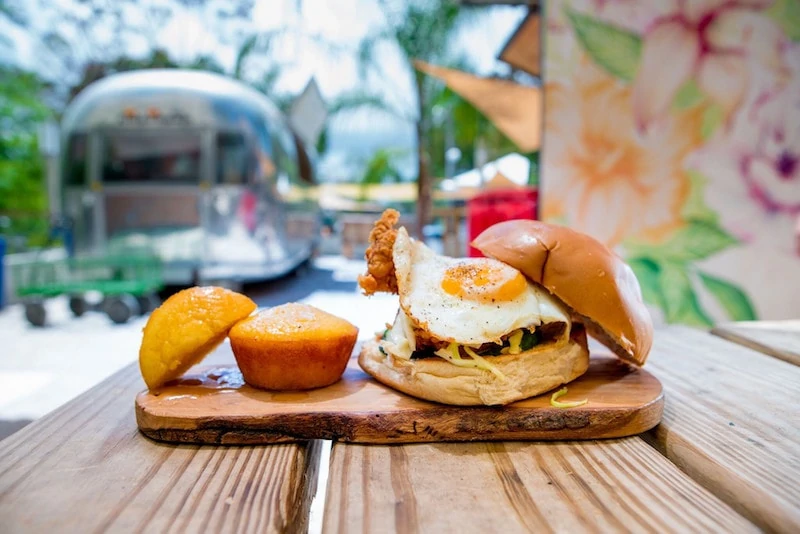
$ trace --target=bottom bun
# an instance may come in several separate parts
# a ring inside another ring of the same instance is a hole
[[[377,340],[363,344],[358,360],[362,369],[382,383],[405,393],[423,399],[453,405],[502,405],[541,394],[573,380],[585,373],[589,364],[589,355],[584,327],[574,323],[569,342],[558,347],[549,344],[534,348],[521,354],[486,357],[506,376],[505,380],[485,370],[459,367],[437,357],[413,360],[407,360],[382,353]]]

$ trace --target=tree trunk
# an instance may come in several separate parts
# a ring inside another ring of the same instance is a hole
[[[430,222],[430,217],[432,206],[432,189],[431,178],[428,172],[423,115],[425,105],[422,86],[423,80],[421,73],[416,72],[416,85],[418,101],[418,117],[416,125],[416,135],[418,158],[418,172],[417,191],[418,195],[417,208],[417,223],[416,234],[420,240],[424,242],[423,228]]]

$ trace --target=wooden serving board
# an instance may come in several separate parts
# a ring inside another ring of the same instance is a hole
[[[141,392],[136,399],[136,419],[142,433],[159,441],[205,444],[262,444],[314,439],[329,439],[360,443],[398,443],[489,440],[550,440],[610,438],[639,434],[655,426],[661,419],[664,403],[661,383],[645,370],[632,367],[608,355],[593,357],[587,374],[568,385],[568,394],[560,400],[589,399],[588,405],[561,410],[550,405],[550,393],[503,407],[457,407],[419,400],[382,385],[363,372],[353,357],[341,381],[326,388],[301,392],[271,392],[255,389],[245,384],[234,362],[193,368],[180,380],[159,390]]]

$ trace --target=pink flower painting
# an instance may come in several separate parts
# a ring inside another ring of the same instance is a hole
[[[707,0],[699,1],[682,0],[672,13],[656,19],[644,33],[641,62],[634,85],[633,107],[639,128],[644,129],[653,121],[666,113],[679,90],[687,81],[694,80],[701,90],[721,106],[726,117],[730,117],[745,97],[750,79],[748,60],[753,58],[765,65],[775,66],[782,42],[780,31],[775,23],[758,14],[758,10],[768,7],[773,0]]]
[[[735,147],[739,152],[739,163],[742,177],[746,183],[749,195],[768,212],[785,212],[792,215],[800,214],[800,79],[775,93],[767,93],[757,100],[746,115],[740,127],[745,142],[739,141]]]
[[[556,0],[548,4],[545,67],[545,127],[542,158],[541,213],[543,218],[571,225],[597,236],[621,252],[637,274],[646,300],[668,321],[707,326],[716,321],[785,318],[796,315],[800,292],[797,225],[800,220],[800,3],[793,0]]]

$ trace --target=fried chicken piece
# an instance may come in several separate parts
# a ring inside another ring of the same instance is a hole
[[[412,327],[415,339],[416,351],[422,351],[429,350],[433,351],[447,347],[451,342],[440,340],[433,336],[425,329],[415,324]]]
[[[398,293],[397,282],[393,260],[393,248],[397,233],[394,227],[401,215],[394,209],[386,209],[374,225],[369,237],[370,244],[366,251],[367,267],[367,273],[359,276],[358,282],[365,295],[371,295],[378,292]]]

